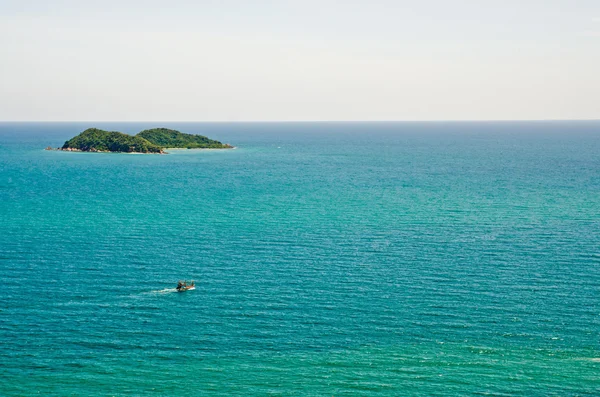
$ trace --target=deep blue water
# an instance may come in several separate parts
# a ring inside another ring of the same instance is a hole
[[[600,122],[476,122],[468,123],[165,123],[159,125],[202,134],[238,146],[228,151],[175,151],[168,155],[97,154],[48,151],[90,126],[134,133],[157,123],[0,123],[0,395],[244,395],[362,396],[379,395],[554,395],[559,396],[600,395]],[[178,279],[197,280],[197,290],[184,293],[172,292]]]

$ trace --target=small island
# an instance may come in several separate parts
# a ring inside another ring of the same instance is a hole
[[[133,153],[166,154],[165,149],[170,148],[199,149],[231,149],[233,146],[213,140],[201,135],[186,134],[178,131],[165,128],[157,128],[145,130],[134,136],[115,131],[107,131],[95,128],[89,128],[73,138],[65,142],[63,146],[56,150],[68,151]],[[47,150],[53,150],[50,146]]]

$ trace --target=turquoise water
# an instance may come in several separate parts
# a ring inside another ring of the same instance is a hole
[[[600,122],[509,123],[415,123],[165,124],[192,133],[201,133],[239,147],[228,151],[177,151],[165,156],[52,152],[40,149],[59,145],[91,124],[0,124],[0,395],[203,395],[230,396],[519,395],[600,395]],[[133,133],[155,124],[99,123],[93,126]],[[172,292],[178,279],[197,280],[197,290],[184,293]]]

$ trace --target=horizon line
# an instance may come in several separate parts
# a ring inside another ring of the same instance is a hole
[[[0,123],[225,123],[301,123],[432,123],[455,122],[600,122],[600,118],[595,119],[592,118],[588,119],[460,119],[420,120],[416,119],[412,120],[0,120]]]

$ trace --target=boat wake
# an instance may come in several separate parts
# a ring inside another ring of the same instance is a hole
[[[177,292],[176,288],[166,288],[166,289],[150,291],[147,293],[152,294],[164,294]]]

